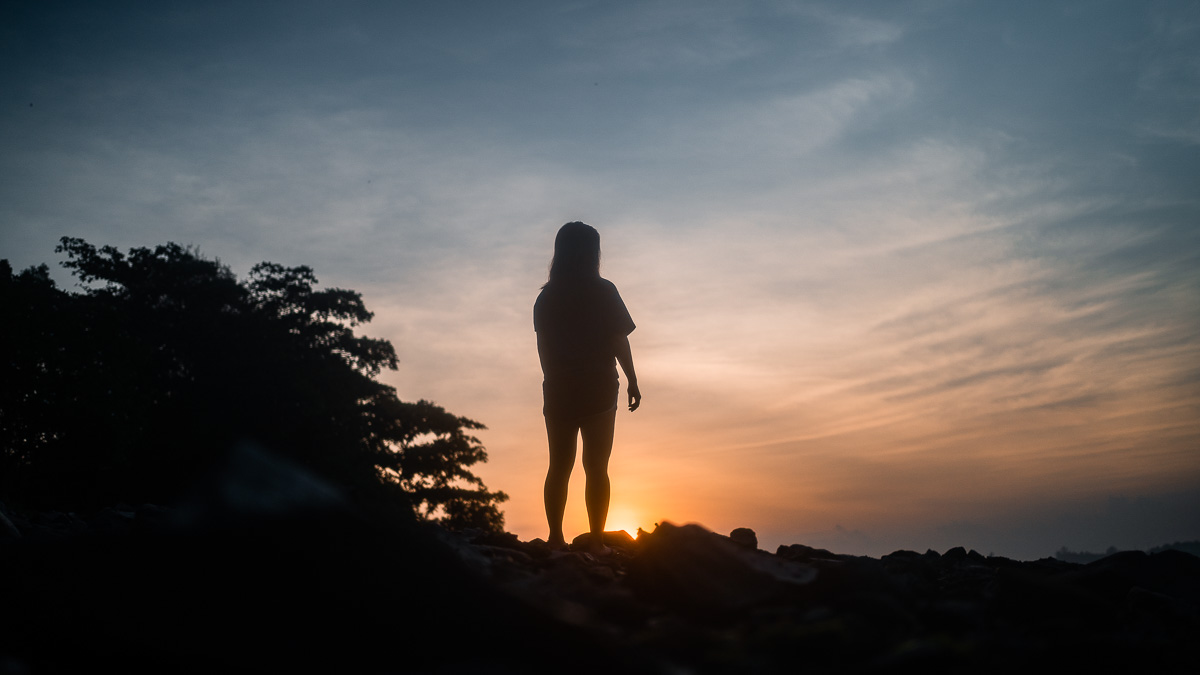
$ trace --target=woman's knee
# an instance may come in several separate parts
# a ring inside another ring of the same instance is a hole
[[[585,440],[582,460],[582,464],[586,472],[590,474],[597,473],[607,473],[612,448],[611,435],[606,439],[602,438],[590,443]]]
[[[607,477],[609,462],[611,454],[611,444],[606,447],[589,447],[585,446],[581,463],[586,474],[590,479],[596,477]]]

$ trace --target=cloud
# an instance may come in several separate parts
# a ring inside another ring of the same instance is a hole
[[[904,25],[892,21],[840,11],[842,6],[836,5],[831,6],[815,3],[805,3],[788,6],[784,11],[789,10],[799,16],[817,20],[831,36],[833,43],[840,48],[876,47],[893,43],[901,39],[905,33]]]
[[[626,71],[637,72],[669,72],[726,66],[758,54],[765,47],[757,37],[744,29],[745,9],[729,3],[697,3],[669,0],[631,4],[615,7],[584,6],[563,13],[556,23],[560,29],[557,39],[558,44],[583,57],[572,61],[569,67],[604,74]]]
[[[0,111],[0,248],[18,267],[48,260],[58,236],[69,233],[118,247],[191,242],[243,272],[259,260],[312,265],[324,283],[361,290],[377,317],[365,332],[395,341],[402,369],[385,377],[407,398],[427,398],[488,424],[488,485],[510,492],[512,521],[538,526],[542,445],[537,364],[530,315],[559,223],[582,218],[603,233],[605,274],[617,282],[639,326],[632,339],[646,401],[618,430],[626,498],[646,500],[661,517],[790,533],[826,533],[830,547],[910,547],[951,536],[1010,537],[1032,531],[1002,520],[1035,515],[1116,493],[1150,497],[1196,479],[1200,240],[1196,227],[1192,11],[1168,4],[1108,21],[1102,11],[1019,6],[999,21],[989,6],[925,3],[858,11],[831,4],[579,3],[542,13],[523,8],[325,10],[305,4],[284,20],[270,7],[229,22],[239,8],[181,14],[154,10],[100,17],[127,39],[108,42],[81,20],[33,22],[42,42],[8,41],[7,89],[36,103]]]

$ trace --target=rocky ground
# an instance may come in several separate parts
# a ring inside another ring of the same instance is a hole
[[[756,549],[752,531],[741,529],[726,537],[696,527],[665,524],[633,541],[622,533],[609,535],[615,554],[598,558],[582,553],[551,552],[541,541],[522,543],[513,537],[481,536],[458,541],[456,548],[500,588],[550,616],[594,634],[608,635],[665,665],[668,672],[790,672],[809,667],[838,671],[998,672],[1052,663],[1073,669],[1158,668],[1196,667],[1200,644],[1200,558],[1173,550],[1151,555],[1136,551],[1119,553],[1085,566],[1049,559],[1023,563],[955,548],[942,553],[898,551],[879,559],[842,555],[797,544],[780,547],[774,554]]]
[[[878,559],[842,555],[797,544],[762,552],[748,528],[724,536],[693,525],[664,524],[635,539],[624,533],[607,534],[608,555],[588,554],[585,540],[564,551],[506,534],[446,531],[399,513],[361,512],[320,480],[264,452],[240,450],[170,508],[120,506],[85,515],[0,509],[0,675],[107,671],[140,672],[531,673],[535,672],[688,674],[800,672],[1009,672],[1021,670],[1194,672],[1200,660],[1200,558],[1179,551],[1118,553],[1085,565],[1049,559],[1023,563],[956,548],[942,553],[899,551]]]
[[[1086,566],[1047,559],[1026,563],[955,548],[941,553],[898,551],[879,559],[842,555],[797,544],[762,552],[748,529],[723,536],[693,525],[666,524],[634,540],[625,533],[608,534],[609,555],[592,556],[580,540],[567,552],[505,534],[453,533],[396,520],[370,518],[326,505],[319,509],[250,512],[211,509],[208,516],[150,506],[108,509],[85,518],[63,513],[7,514],[0,522],[0,673],[70,672],[111,667],[127,672],[273,670],[360,672],[520,672],[775,673],[814,669],[826,672],[1003,672],[1045,665],[1081,670],[1146,669],[1191,672],[1200,657],[1200,558],[1176,551],[1118,553]]]

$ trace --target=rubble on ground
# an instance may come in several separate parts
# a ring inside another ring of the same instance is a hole
[[[54,672],[107,665],[126,671],[327,670],[382,672],[535,672],[569,663],[573,672],[715,673],[834,672],[1008,672],[1033,665],[1112,669],[1172,668],[1200,657],[1200,558],[1179,551],[1121,552],[1085,566],[1056,560],[1018,561],[955,548],[942,552],[898,551],[880,558],[845,555],[797,544],[761,551],[753,531],[743,527],[725,536],[694,525],[661,524],[651,533],[605,533],[606,554],[596,555],[585,536],[566,550],[500,532],[450,532],[431,526],[366,518],[346,510],[180,524],[169,508],[117,506],[85,517],[67,513],[17,514],[0,508],[0,665],[5,672]]]

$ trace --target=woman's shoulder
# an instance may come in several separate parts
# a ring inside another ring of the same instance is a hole
[[[567,295],[592,292],[615,293],[617,289],[614,283],[602,277],[594,277],[581,279],[561,280],[557,282],[550,282],[543,286],[539,293],[539,298],[546,296]]]

